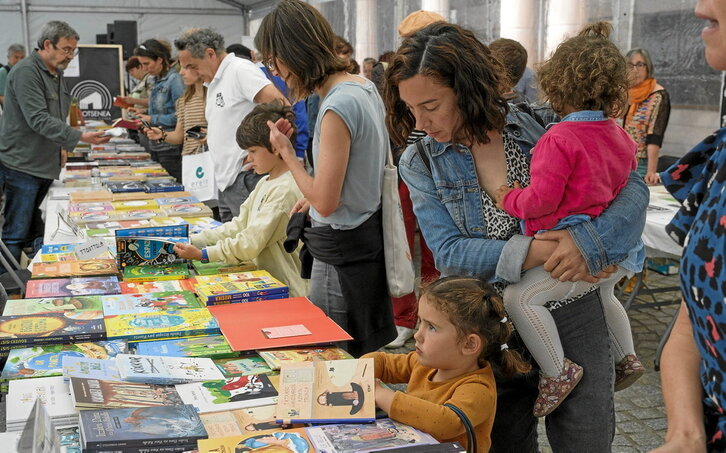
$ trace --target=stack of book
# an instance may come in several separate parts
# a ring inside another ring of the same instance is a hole
[[[283,283],[276,279],[266,271],[262,270],[222,275],[201,275],[190,279],[185,285],[196,292],[198,296],[207,306],[267,300],[284,299],[289,297],[289,288]]]

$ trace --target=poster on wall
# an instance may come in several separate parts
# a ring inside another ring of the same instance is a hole
[[[121,110],[112,104],[115,96],[124,95],[123,78],[122,45],[78,45],[79,53],[69,65],[64,74],[67,88],[72,98],[76,99],[83,115],[84,120],[110,121],[121,117]]]

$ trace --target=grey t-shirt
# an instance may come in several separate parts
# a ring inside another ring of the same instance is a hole
[[[351,82],[342,82],[334,86],[320,104],[319,114],[315,126],[315,134],[313,144],[313,154],[314,162],[318,161],[320,142],[320,125],[327,111],[333,111],[344,121],[351,135],[350,154],[342,189],[340,205],[330,216],[324,217],[311,206],[310,215],[315,222],[329,225],[333,228],[343,230],[352,229],[360,225],[380,208],[383,173],[389,139],[385,124],[385,110],[379,94],[372,82],[362,79],[363,83]]]

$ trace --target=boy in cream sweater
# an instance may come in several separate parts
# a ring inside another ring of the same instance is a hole
[[[276,122],[279,118],[286,118],[294,125],[294,116],[289,107],[276,100],[271,103],[258,105],[244,119],[237,130],[236,139],[240,147],[248,151],[248,163],[257,174],[265,174],[240,208],[240,215],[216,229],[209,230],[191,236],[191,244],[176,244],[174,251],[180,258],[236,264],[245,261],[253,261],[259,269],[265,270],[289,287],[291,297],[308,296],[309,283],[300,277],[301,265],[298,253],[287,253],[283,247],[290,212],[297,201],[303,197],[285,163],[270,145],[268,121]]]

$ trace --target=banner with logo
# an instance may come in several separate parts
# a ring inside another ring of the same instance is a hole
[[[123,74],[122,45],[78,45],[79,53],[69,65],[64,74],[67,88],[71,96],[77,100],[83,116],[84,120],[110,121],[121,117],[121,109],[112,105],[115,97],[123,94]]]
[[[205,201],[217,199],[217,190],[214,175],[214,161],[213,163],[211,152],[207,151],[201,153],[182,156],[182,183],[185,189],[200,200]]]

